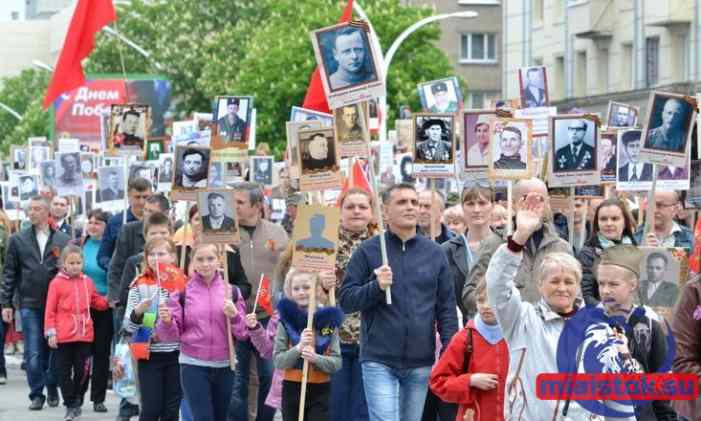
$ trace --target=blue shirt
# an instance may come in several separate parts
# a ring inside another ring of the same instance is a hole
[[[101,242],[97,239],[89,238],[85,242],[83,248],[83,272],[93,280],[97,291],[101,296],[106,296],[108,292],[107,275],[106,271],[104,270],[98,265],[97,258]]]
[[[105,230],[97,257],[97,263],[105,271],[109,270],[110,261],[114,252],[115,246],[119,232],[123,224],[123,211],[116,214],[109,220]],[[128,208],[126,222],[131,222],[137,220],[136,216],[132,213],[131,208]]]

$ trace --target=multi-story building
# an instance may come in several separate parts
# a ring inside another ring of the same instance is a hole
[[[453,66],[455,75],[461,76],[467,84],[465,95],[465,108],[479,108],[486,107],[490,100],[501,97],[501,59],[502,55],[501,46],[502,9],[500,0],[404,0],[405,4],[417,6],[424,5],[432,6],[437,14],[472,10],[480,14],[475,18],[453,18],[440,21],[442,33],[438,46],[443,49],[448,56]]]
[[[609,99],[637,105],[645,111],[650,90],[667,91],[695,95],[701,72],[701,0],[506,0],[503,5],[504,26],[503,45],[503,69],[502,88],[506,98],[519,98],[518,68],[536,65],[546,65],[551,104],[557,106],[560,113],[576,107],[605,116]]]

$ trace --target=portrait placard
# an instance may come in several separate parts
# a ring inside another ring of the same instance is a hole
[[[414,184],[416,180],[414,174],[414,167],[413,154],[409,153],[404,154],[400,154],[396,156],[396,166],[395,164],[396,172],[396,177],[400,182]]]
[[[28,171],[38,172],[41,166],[41,163],[48,161],[51,157],[51,149],[48,145],[30,144],[29,147],[29,164]]]
[[[39,178],[37,175],[29,174],[19,175],[18,185],[19,189],[19,196],[20,202],[25,202],[31,198],[39,194]]]
[[[462,150],[467,152],[463,153],[464,161],[464,173],[467,175],[473,175],[479,178],[486,178],[488,168],[490,137],[490,120],[496,117],[496,110],[468,110],[463,113],[463,146]]]
[[[225,185],[223,178],[224,169],[223,168],[223,163],[220,161],[215,161],[213,160],[210,166],[210,170],[208,178],[208,188],[212,189],[215,188],[223,188]]]
[[[318,121],[322,126],[327,127],[333,127],[333,115],[312,110],[296,106],[291,107],[290,120],[292,122],[307,122]]]
[[[223,171],[222,178],[224,183],[229,183],[242,180],[243,177],[248,169],[249,161],[248,151],[243,149],[236,149],[230,148],[225,150],[213,151],[212,156],[212,160],[216,162],[221,162]]]
[[[159,139],[160,140],[151,140],[147,141],[144,156],[146,161],[158,160],[160,155],[164,150],[163,141]]]
[[[638,129],[632,129],[628,130],[619,130],[618,135],[616,159],[617,159],[617,167],[616,190],[623,191],[643,191],[651,189],[652,185],[652,177],[653,165],[648,162],[643,162],[640,157],[641,145],[640,141],[642,132]]]
[[[140,104],[112,104],[110,114],[110,134],[107,147],[110,152],[114,153],[118,150],[130,150],[143,151],[145,143],[147,139],[151,124],[151,106]]]
[[[561,115],[550,118],[550,129],[551,135],[549,185],[553,187],[568,187],[597,184],[601,181],[598,169],[597,151],[598,125],[587,115]]]
[[[456,113],[460,110],[462,103],[462,95],[457,77],[454,76],[447,78],[418,84],[418,92],[424,112],[437,113]]]
[[[177,143],[179,139],[188,138],[193,134],[199,130],[198,123],[195,119],[191,120],[181,121],[174,121],[172,124],[172,131],[171,140],[175,143]]]
[[[696,160],[691,162],[691,169],[690,188],[687,193],[687,203],[696,208],[701,208],[701,161]]]
[[[45,161],[41,163],[40,170],[41,181],[42,185],[47,187],[54,186],[56,182],[56,163],[53,159],[49,161]]]
[[[234,195],[234,191],[230,189],[209,189],[196,193],[198,207],[201,220],[202,232],[202,241],[206,243],[232,244],[240,242],[240,235],[236,213]]]
[[[81,174],[84,179],[96,179],[97,175],[97,158],[96,154],[88,152],[89,153],[80,153],[80,164]]]
[[[687,281],[689,272],[687,255],[684,248],[665,248],[639,247],[643,254],[640,265],[640,282],[638,290],[638,300],[639,304],[650,306],[659,314],[671,321],[669,316],[678,300],[680,293]]]
[[[579,198],[579,197],[584,198],[602,198],[605,196],[604,185],[602,184],[595,185],[579,186],[575,188],[575,196]]]
[[[549,105],[549,101],[546,66],[529,67],[519,68],[518,72],[521,102],[522,108],[526,108],[545,107]]]
[[[2,197],[3,209],[9,218],[14,221],[19,220],[25,219],[25,215],[22,208],[18,202],[18,197],[11,197],[11,182],[2,182],[0,185],[2,189]]]
[[[158,191],[168,191],[172,185],[174,170],[174,154],[170,153],[163,153],[159,155],[158,164]]]
[[[251,178],[252,181],[267,187],[272,186],[273,182],[273,170],[274,156],[253,156],[250,158]]]
[[[125,179],[123,167],[100,167],[98,170],[98,187],[95,202],[100,203],[114,201],[123,201],[125,198],[125,194],[124,181]]]
[[[298,131],[306,129],[315,129],[320,128],[324,125],[318,120],[309,120],[311,121],[287,122],[286,124],[287,138],[287,160],[290,172],[290,177],[294,179],[298,179],[300,174],[299,161],[299,148]]]
[[[346,105],[334,110],[334,124],[335,134],[339,147],[341,158],[352,157],[366,158],[368,154],[370,138],[368,115],[368,102],[364,102]]]
[[[642,132],[640,158],[643,161],[665,165],[682,166],[686,164],[690,144],[695,112],[693,106],[681,95],[667,93],[651,92],[648,104],[647,113]]]
[[[532,121],[528,119],[520,119],[496,117],[490,120],[490,129],[491,147],[489,148],[488,175],[493,180],[530,178],[534,172],[534,168],[532,156]]]
[[[75,196],[79,197],[83,195],[84,190],[83,181],[80,168],[80,152],[58,152],[56,155],[56,164],[57,174],[55,187],[58,195],[63,196]]]
[[[338,229],[340,217],[340,210],[336,207],[331,206],[311,205],[302,204],[298,206],[298,211],[293,230],[292,239],[294,246],[292,264],[296,269],[315,271],[335,271],[335,266],[338,238]]]
[[[12,158],[12,169],[16,171],[26,171],[29,169],[27,153],[27,148],[20,146],[10,146],[10,154]]]
[[[607,117],[607,129],[618,128],[631,128],[635,127],[638,121],[639,112],[639,108],[631,105],[613,101],[609,101]]]
[[[397,133],[397,147],[398,153],[409,153],[413,154],[413,119],[396,119],[395,122],[395,129]]]
[[[453,114],[418,113],[413,115],[414,151],[413,161],[414,165],[413,172],[416,177],[440,178],[449,177],[455,173],[455,152],[456,148],[455,123]]]
[[[72,152],[81,152],[80,145],[80,139],[74,138],[58,138],[58,152],[65,152],[63,153]]]
[[[174,152],[176,146],[180,145],[187,146],[195,146],[210,147],[211,143],[211,130],[207,129],[208,130],[203,130],[195,131],[190,133],[184,134],[178,137],[172,137],[170,145],[170,151]]]
[[[678,167],[673,166],[657,165],[657,169],[658,173],[656,191],[688,190],[690,187],[690,173],[689,169],[690,163],[687,163],[686,165]]]
[[[359,25],[355,22],[346,22],[312,31],[311,36],[317,62],[319,66],[323,85],[330,108],[335,109],[342,106],[379,97],[386,96],[386,89],[382,72],[380,51],[376,51],[374,44],[370,41],[371,37],[367,25]]]
[[[550,136],[550,117],[557,115],[557,107],[536,107],[534,108],[517,109],[513,111],[513,116],[516,118],[531,119],[533,122],[533,136]]]
[[[324,128],[320,129],[305,129],[298,131],[300,172],[300,191],[312,191],[321,190],[339,187],[341,182],[340,165],[334,134],[334,128]]]
[[[214,127],[211,146],[213,150],[231,148],[248,149],[248,138],[250,134],[251,120],[251,114],[253,107],[253,96],[222,96],[216,98],[216,108],[214,114]]]
[[[171,195],[174,200],[187,200],[192,201],[196,200],[196,190],[207,188],[207,180],[209,175],[210,159],[211,150],[209,148],[189,146],[177,146],[175,153],[175,168],[173,174],[173,181]]]
[[[601,132],[599,137],[597,155],[599,164],[598,167],[600,171],[601,181],[603,183],[615,182],[616,180],[617,147],[617,131],[606,130]]]

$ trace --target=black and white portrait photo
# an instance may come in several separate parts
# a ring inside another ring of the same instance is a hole
[[[436,113],[454,113],[459,110],[462,99],[457,78],[452,77],[450,78],[423,83],[418,85],[418,91],[423,110],[427,112]]]
[[[599,163],[598,167],[600,171],[602,182],[608,182],[615,181],[616,177],[616,169],[617,136],[615,131],[607,131],[601,133],[598,144],[597,153]]]
[[[80,169],[80,152],[58,152],[56,155],[57,170],[56,187],[58,194],[64,196],[82,196],[83,192],[83,180]]]
[[[45,186],[51,186],[55,185],[56,181],[56,165],[54,160],[49,161],[41,162],[40,169],[40,173],[42,184]]]
[[[298,132],[298,136],[301,159],[300,164],[302,174],[333,170],[338,164],[333,133],[329,130],[317,130],[311,129]]]
[[[216,125],[214,141],[212,145],[214,149],[220,149],[230,147],[236,147],[243,148],[247,147],[247,131],[249,124],[253,102],[253,97],[228,97],[218,97],[215,117]]]
[[[133,161],[129,166],[129,174],[128,178],[129,182],[136,178],[143,178],[153,183],[154,173],[153,168],[144,161]]]
[[[38,170],[43,162],[50,160],[50,146],[33,146],[35,145],[29,147],[29,158],[30,170]]]
[[[19,197],[21,202],[28,200],[32,197],[38,195],[39,189],[38,176],[34,175],[21,175],[19,178]]]
[[[372,55],[368,34],[364,28],[348,24],[343,24],[330,29],[316,31],[316,38],[319,45],[329,87],[331,92],[346,88],[350,88],[373,81],[377,79],[376,64]]]
[[[318,111],[306,109],[301,107],[293,106],[291,109],[290,118],[290,122],[319,122],[321,126],[327,127],[331,127],[333,124],[333,115],[319,112]]]
[[[207,187],[207,181],[209,173],[210,153],[210,149],[199,147],[187,147],[179,146],[176,148],[175,179],[174,188],[185,190],[202,189]]]
[[[96,165],[97,160],[95,153],[81,153],[80,158],[81,174],[83,178],[94,178],[97,176]]]
[[[23,147],[12,146],[11,149],[12,162],[13,164],[12,169],[18,171],[24,171],[28,170],[27,149]]]
[[[628,183],[651,182],[653,167],[651,163],[641,161],[640,157],[641,141],[641,130],[633,130],[619,131],[618,142],[618,151],[617,155],[618,165],[617,189],[620,189],[620,183]]]
[[[124,200],[125,196],[124,181],[124,167],[100,167],[98,170],[98,188],[96,197],[96,201],[98,203],[116,200]]]
[[[174,161],[173,154],[161,154],[159,157],[158,180],[159,183],[172,183],[173,179]]]
[[[336,137],[341,146],[345,143],[352,142],[369,142],[367,102],[362,102],[343,106],[334,110],[334,120],[336,131]]]
[[[676,95],[656,93],[652,93],[648,113],[648,117],[644,127],[644,138],[643,142],[644,148],[660,152],[666,152],[680,154],[684,153],[692,126],[694,113],[691,105],[680,96]]]
[[[552,162],[554,172],[595,171],[597,162],[596,151],[597,127],[594,122],[585,118],[579,116],[577,117],[552,117],[553,131],[553,148],[554,154]]]
[[[210,170],[208,178],[208,188],[219,188],[224,187],[223,172],[223,163],[219,161],[215,161],[217,162],[212,162],[210,166]]]
[[[519,78],[521,102],[522,108],[531,108],[548,106],[549,102],[546,71],[545,66],[536,66],[538,67],[519,68]]]
[[[251,157],[252,179],[253,182],[261,184],[265,186],[269,186],[273,184],[273,164],[274,160],[272,156],[255,156]]]
[[[211,190],[201,191],[197,193],[197,203],[201,220],[203,241],[207,242],[222,243],[234,243],[239,236],[234,204],[235,203],[233,190],[223,190]]]
[[[517,179],[530,177],[533,171],[532,154],[532,121],[528,119],[504,118],[496,118],[491,120],[490,134],[491,138],[488,174],[491,179]]]
[[[608,128],[619,128],[634,127],[637,123],[639,110],[638,108],[627,104],[609,101],[607,124]]]
[[[414,162],[419,163],[429,163],[446,164],[454,162],[454,124],[452,116],[446,115],[417,114],[415,117],[415,157]]]
[[[674,256],[671,251],[663,248],[641,248],[645,257],[641,260],[640,269],[641,278],[639,292],[639,299],[641,304],[653,307],[673,307],[676,303],[679,293],[680,264]]]
[[[143,150],[145,141],[147,138],[150,121],[150,107],[147,105],[127,104],[123,105],[113,104],[111,110],[110,138],[108,147],[111,149],[118,148],[123,148]]]

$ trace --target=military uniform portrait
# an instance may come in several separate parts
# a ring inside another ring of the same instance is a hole
[[[253,156],[251,160],[250,168],[252,169],[252,181],[261,184],[265,186],[269,186],[273,184],[273,164],[274,160],[272,156]]]
[[[546,71],[545,66],[536,66],[538,67],[519,68],[519,77],[520,95],[522,108],[531,108],[548,106],[549,100]]]
[[[110,134],[108,147],[111,149],[132,149],[143,150],[145,143],[147,139],[151,115],[150,106],[146,105],[130,104],[122,105],[114,104],[111,106],[110,119]]]
[[[336,130],[336,137],[339,143],[358,142],[369,142],[368,117],[367,102],[362,102],[343,106],[334,110],[334,122]]]
[[[490,138],[490,120],[496,116],[496,113],[492,111],[467,111],[463,114],[464,140],[464,150],[467,151],[464,157],[466,169],[480,168],[485,171],[488,165]]]
[[[454,124],[452,116],[443,115],[417,114],[414,118],[415,137],[414,156],[414,162],[419,163],[434,164],[449,164],[454,162]]]
[[[455,76],[450,78],[423,83],[418,85],[418,91],[422,105],[423,111],[434,113],[455,113],[459,111],[462,100],[462,96],[459,87],[459,83]]]
[[[598,136],[598,128],[594,122],[585,118],[580,116],[571,118],[555,117],[551,118],[553,127],[552,150],[554,154],[552,158],[553,172],[557,173],[562,172],[595,171],[597,167],[596,140]]]
[[[326,81],[331,92],[352,88],[378,80],[378,73],[376,69],[376,62],[370,46],[368,34],[363,27],[347,24],[343,24],[315,32],[315,39],[321,54]]]
[[[675,95],[652,93],[651,104],[648,111],[648,118],[645,125],[643,144],[645,149],[681,154],[685,152],[688,138],[693,125],[693,114],[692,106],[682,97]]]
[[[608,128],[615,128],[634,127],[637,123],[639,111],[638,108],[627,104],[609,101],[607,124]]]
[[[38,176],[34,175],[23,175],[19,177],[19,197],[21,202],[27,201],[32,197],[38,195],[39,187]]]
[[[253,98],[248,96],[242,97],[236,97],[218,97],[214,120],[216,123],[214,131],[214,140],[213,144],[214,149],[220,149],[229,147],[248,148],[248,131],[251,115]]]
[[[528,119],[502,118],[496,118],[491,120],[490,134],[491,142],[489,150],[488,169],[489,177],[495,179],[503,178],[510,179],[528,178],[532,173],[533,168],[532,157],[532,121]]]
[[[82,196],[83,192],[83,180],[80,167],[80,152],[56,152],[57,174],[55,187],[59,195],[66,196]]]

